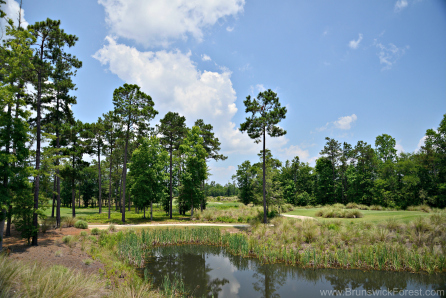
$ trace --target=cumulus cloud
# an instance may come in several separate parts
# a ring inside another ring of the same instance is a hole
[[[405,152],[403,147],[401,143],[401,140],[397,140],[399,141],[396,141],[395,148],[396,149],[398,154],[404,152]]]
[[[381,70],[387,70],[391,69],[396,62],[405,54],[406,50],[410,48],[409,46],[402,47],[398,47],[392,43],[390,43],[386,46],[379,42],[375,38],[374,44],[378,50],[378,54],[377,54],[379,58],[380,64],[384,65],[383,66]]]
[[[200,57],[202,57],[202,61],[211,61],[211,59],[208,55],[204,54]]]
[[[220,72],[202,71],[198,70],[195,63],[191,59],[191,53],[183,53],[178,50],[170,51],[139,51],[135,48],[120,44],[112,37],[106,37],[106,44],[93,57],[99,61],[125,82],[137,84],[141,87],[143,91],[152,96],[157,110],[163,115],[168,111],[177,112],[185,116],[191,124],[197,119],[201,118],[207,123],[211,123],[222,143],[222,149],[227,154],[232,152],[247,153],[255,152],[255,147],[246,134],[242,134],[231,120],[237,111],[235,103],[236,95],[231,82],[231,72],[224,68]]]
[[[407,0],[399,0],[395,3],[394,10],[395,12],[399,12],[408,6],[408,4]]]
[[[349,43],[349,47],[353,49],[357,49],[359,45],[363,38],[363,36],[360,32],[359,35],[359,36],[357,40],[351,40]]]
[[[351,128],[351,124],[355,122],[357,120],[357,116],[354,114],[350,115],[352,116],[346,116],[338,118],[338,120],[334,122],[334,126],[339,129],[345,130],[349,130]]]
[[[203,40],[203,29],[211,26],[221,19],[230,16],[234,16],[242,12],[245,2],[244,0],[217,0],[213,1],[203,0],[175,0],[171,1],[155,0],[98,0],[99,4],[104,6],[106,17],[106,22],[110,28],[112,34],[124,38],[133,40],[147,47],[160,46],[166,47],[175,40],[180,39],[186,40],[189,34],[199,41]]]
[[[227,28],[226,26],[226,30],[229,32],[232,32],[234,29],[234,27],[232,27],[228,26]]]
[[[423,136],[419,141],[417,146],[417,150],[420,150],[422,146],[426,145],[425,144],[425,140],[427,139],[427,136]]]
[[[344,130],[349,130],[354,122],[356,122],[357,118],[358,117],[354,114],[350,115],[352,116],[347,116],[339,117],[338,120],[332,122],[328,122],[322,127],[316,129],[316,131],[320,132],[330,128],[334,128]]]
[[[6,4],[2,5],[2,9],[6,14],[6,18],[10,18],[14,21],[14,25],[17,26],[19,17],[20,6],[18,2],[13,0],[6,0]],[[5,27],[7,24],[6,20],[2,19],[0,19],[0,28],[2,32],[0,34],[1,37],[5,37]],[[28,26],[28,22],[25,19],[25,13],[23,9],[21,9],[21,26],[25,28]]]

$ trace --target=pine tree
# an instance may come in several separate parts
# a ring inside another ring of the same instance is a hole
[[[286,107],[281,107],[277,94],[270,90],[259,93],[257,97],[252,99],[249,95],[244,102],[246,108],[244,113],[251,113],[252,115],[246,119],[246,121],[240,125],[240,130],[243,132],[247,132],[250,138],[255,140],[255,143],[260,143],[263,136],[263,196],[264,218],[264,223],[267,223],[266,188],[266,181],[265,177],[266,173],[265,166],[265,154],[266,150],[265,145],[265,138],[266,134],[272,137],[277,137],[285,135],[286,131],[276,125],[283,119],[285,119],[287,110]]]
[[[116,89],[113,94],[113,102],[116,114],[120,116],[125,133],[124,139],[125,143],[124,152],[123,175],[122,184],[122,222],[125,223],[125,208],[126,186],[127,165],[128,159],[128,152],[129,140],[136,129],[141,130],[145,130],[149,125],[149,121],[154,118],[158,112],[153,108],[154,104],[150,96],[140,91],[140,86],[125,84],[123,86]]]

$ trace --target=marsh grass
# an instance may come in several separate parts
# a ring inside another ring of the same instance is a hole
[[[347,268],[418,272],[423,271],[430,273],[446,271],[445,247],[446,227],[446,217],[437,214],[433,219],[424,218],[420,217],[406,225],[395,221],[391,219],[384,223],[377,224],[364,222],[343,222],[339,221],[323,222],[284,218],[273,218],[270,225],[259,224],[253,225],[247,233],[238,233],[234,234],[222,233],[218,229],[201,227],[178,230],[174,229],[153,230],[149,229],[138,232],[120,232],[122,239],[117,243],[119,257],[127,263],[140,267],[144,266],[145,255],[154,247],[164,245],[199,244],[224,246],[230,253],[245,256],[258,257],[264,263],[284,262],[314,268]]]
[[[340,204],[335,204],[331,206],[323,208],[319,210],[315,213],[315,216],[319,217],[328,218],[361,218],[365,215],[357,209],[343,209],[344,205]]]
[[[58,265],[47,267],[37,263],[28,263],[11,259],[3,255],[0,255],[0,297],[69,297],[98,297],[103,289],[104,283],[97,275],[87,274]]]
[[[422,211],[427,213],[431,213],[432,211],[432,210],[429,206],[424,204],[424,205],[415,206],[411,206],[407,207],[407,210],[410,211]]]
[[[224,209],[214,208],[208,208],[202,212],[197,210],[194,214],[193,219],[199,220],[205,222],[225,222],[229,223],[244,222],[248,222],[258,217],[259,213],[263,213],[263,209],[260,207],[251,207],[243,205],[237,208]]]
[[[63,218],[62,217],[61,224],[61,228],[62,226],[69,227],[73,227],[75,224],[77,220],[77,219],[73,217],[68,216]]]

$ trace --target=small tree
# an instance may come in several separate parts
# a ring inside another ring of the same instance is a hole
[[[188,133],[188,134],[180,148],[181,153],[185,155],[185,168],[181,175],[181,180],[180,199],[184,202],[190,202],[191,216],[193,216],[193,211],[198,205],[201,200],[203,193],[201,186],[201,182],[207,178],[207,170],[206,161],[207,153],[203,145],[204,142],[202,137],[200,137],[200,130],[198,126],[194,126]]]
[[[240,125],[240,130],[243,132],[247,132],[250,138],[255,140],[255,143],[260,143],[263,136],[263,196],[264,218],[264,223],[267,223],[266,189],[265,152],[266,152],[265,143],[265,138],[267,133],[270,137],[277,137],[285,135],[286,131],[278,126],[277,125],[281,120],[286,118],[286,114],[287,110],[286,107],[281,107],[276,93],[269,89],[269,90],[259,93],[257,97],[252,99],[249,95],[244,102],[246,108],[244,112],[253,114],[249,117],[247,117],[245,122]]]
[[[133,183],[130,189],[135,206],[141,209],[145,208],[150,205],[151,220],[153,220],[153,204],[162,200],[166,195],[166,188],[165,181],[169,178],[165,169],[168,162],[168,153],[161,146],[159,141],[156,137],[152,137],[149,139],[144,139],[139,148],[134,151],[132,157],[132,162],[129,166],[130,170],[130,175],[133,179]]]

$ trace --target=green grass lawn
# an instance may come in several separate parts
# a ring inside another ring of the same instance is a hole
[[[112,218],[108,219],[108,207],[102,209],[102,214],[99,214],[99,208],[76,208],[76,218],[82,219],[86,221],[91,224],[94,223],[107,223],[122,224],[122,215],[119,211],[115,211],[113,207],[111,213],[111,217]],[[155,207],[153,214],[153,221],[164,221],[168,222],[175,221],[175,222],[180,221],[189,220],[189,215],[184,216],[176,212],[173,213],[173,219],[171,220],[167,214],[159,208]],[[126,210],[126,223],[131,224],[150,223],[150,209],[146,210],[146,218],[143,218],[143,211],[138,212],[140,213],[135,213],[133,206],[131,211]],[[73,214],[71,208],[61,207],[61,217],[69,217]],[[49,208],[44,212],[47,216],[51,216],[51,208]]]
[[[353,221],[358,222],[365,221],[372,222],[376,223],[385,221],[389,218],[394,218],[402,222],[406,223],[418,217],[422,216],[423,217],[428,216],[432,213],[428,213],[417,211],[387,211],[365,210],[361,210],[364,216],[363,218],[358,218],[354,219],[350,218],[326,218],[316,217],[315,213],[323,208],[311,208],[309,209],[299,208],[292,211],[284,214],[307,216],[316,218],[320,220],[330,220]]]

